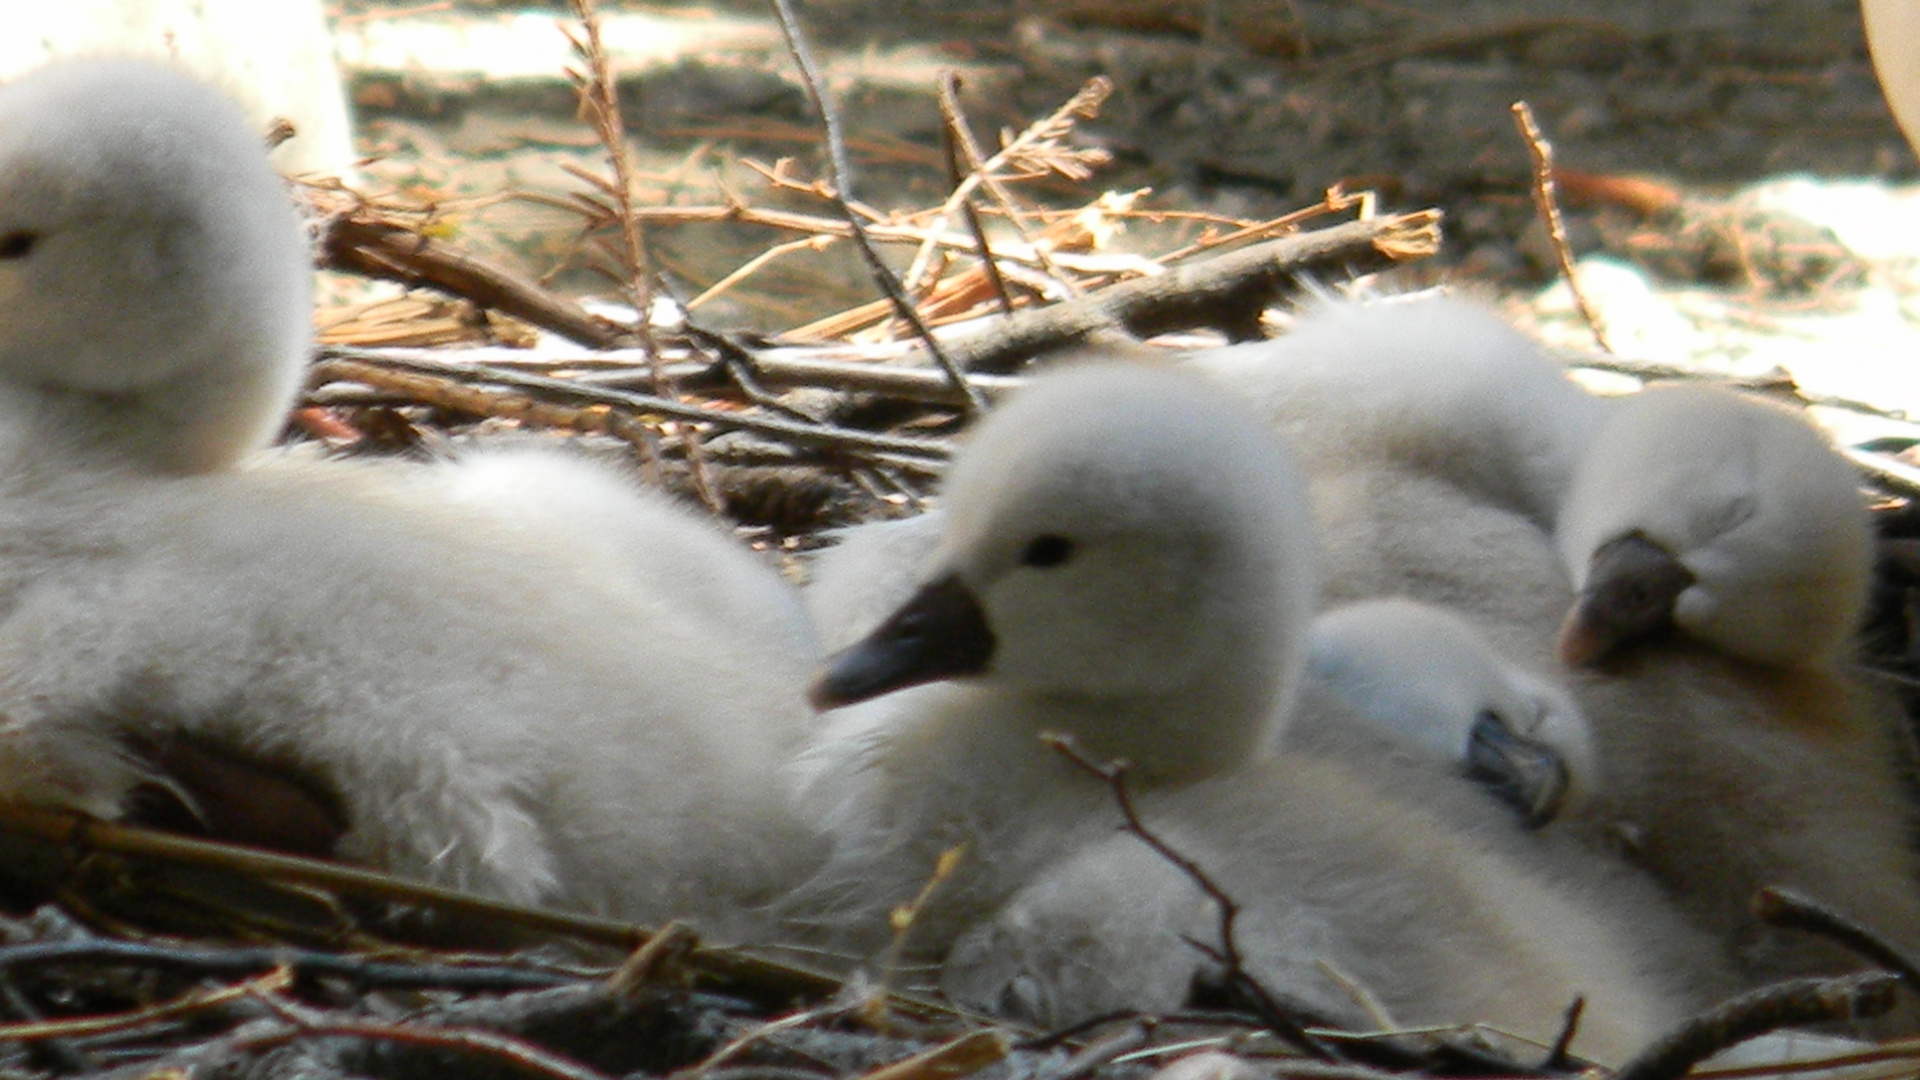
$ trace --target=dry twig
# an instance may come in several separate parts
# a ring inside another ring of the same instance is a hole
[[[1218,946],[1190,942],[1225,968],[1226,981],[1249,998],[1263,1023],[1279,1038],[1310,1056],[1325,1061],[1342,1061],[1345,1056],[1309,1033],[1245,967],[1237,943],[1236,926],[1241,906],[1198,865],[1145,826],[1138,814],[1124,778],[1129,766],[1124,762],[1096,763],[1084,755],[1070,735],[1051,734],[1041,737],[1048,746],[1078,768],[1107,784],[1123,817],[1123,827],[1193,882],[1215,905],[1219,915]]]
[[[320,215],[322,266],[414,287],[428,287],[504,313],[593,348],[615,348],[633,343],[632,333],[612,321],[593,314],[574,301],[554,293],[526,275],[472,255],[429,236],[390,207],[378,205],[337,187],[309,187],[308,197]]]
[[[494,1059],[529,1074],[559,1080],[614,1080],[608,1075],[537,1046],[525,1040],[485,1030],[345,1019],[298,1006],[274,994],[259,994],[255,996],[289,1022],[291,1028],[240,1040],[238,1046],[249,1049],[263,1049],[307,1038],[344,1037],[406,1044]]]
[[[317,886],[345,896],[416,906],[454,916],[471,917],[493,925],[561,936],[633,950],[651,938],[651,932],[634,924],[569,913],[529,908],[331,862],[285,855],[92,819],[70,812],[0,802],[0,828],[45,842],[56,850],[109,853],[177,865],[203,867],[259,881]],[[824,996],[839,988],[837,979],[733,951],[701,949],[688,959],[689,968],[725,981],[737,980],[789,995]],[[918,1012],[926,1006],[901,998],[905,1009]]]
[[[950,360],[920,316],[901,285],[881,259],[867,235],[852,201],[851,170],[848,166],[837,113],[828,96],[789,0],[773,0],[775,11],[809,97],[824,128],[832,199],[851,227],[851,235],[876,284],[882,289],[900,317],[910,325],[936,364],[965,399],[970,412],[984,411],[985,405],[966,382],[961,369]]]
[[[951,446],[941,441],[885,435],[686,404],[663,397],[600,387],[488,365],[449,363],[417,355],[397,356],[391,353],[334,348],[326,349],[315,369],[316,379],[342,379],[393,390],[429,402],[443,402],[463,409],[474,403],[482,415],[516,415],[504,399],[483,400],[472,395],[474,382],[491,383],[537,393],[548,402],[581,408],[574,418],[582,430],[614,431],[610,426],[591,426],[614,414],[585,412],[592,408],[623,409],[642,415],[650,413],[758,434],[812,449],[887,454],[933,463],[951,456]],[[561,419],[561,413],[543,414],[534,407],[541,403],[530,401],[517,415]]]
[[[923,1052],[866,1073],[860,1080],[960,1080],[1004,1059],[1011,1045],[1006,1034],[993,1028],[968,1032],[948,1042]]]
[[[1545,227],[1561,273],[1571,292],[1577,307],[1603,352],[1613,353],[1604,322],[1585,294],[1578,279],[1557,198],[1551,145],[1545,138],[1527,102],[1518,100],[1511,107],[1517,127],[1528,148],[1533,164],[1533,198]]]
[[[283,968],[300,977],[327,976],[346,978],[366,988],[438,989],[472,991],[500,991],[550,988],[578,982],[576,977],[545,971],[496,964],[460,965],[391,961],[369,955],[334,953],[284,947],[191,948],[157,943],[99,939],[74,941],[34,942],[0,947],[0,969],[43,968],[69,964],[118,965],[159,970],[178,970],[235,977]]]
[[[1261,313],[1290,289],[1299,289],[1302,283],[1375,272],[1404,261],[1431,255],[1439,244],[1439,211],[1425,210],[1295,234],[1168,269],[1163,275],[1118,283],[1080,299],[1022,311],[946,348],[953,363],[965,372],[1006,373],[1041,353],[1087,339],[1100,330],[1122,330],[1139,339],[1196,326],[1219,327],[1237,341],[1258,338]]]
[[[0,1040],[36,1041],[44,1039],[81,1037],[129,1030],[176,1018],[216,1010],[263,993],[276,993],[291,986],[294,977],[289,969],[280,967],[236,985],[215,990],[196,990],[176,999],[126,1013],[109,1016],[71,1018],[8,1024],[0,1024]]]
[[[589,219],[589,231],[609,222],[618,228],[619,246],[600,245],[622,272],[616,277],[636,314],[632,332],[653,370],[656,391],[671,399],[681,400],[678,390],[662,371],[659,346],[653,331],[653,290],[641,224],[633,205],[634,177],[612,68],[601,41],[600,26],[594,0],[570,0],[582,28],[579,36],[567,33],[568,41],[585,68],[567,70],[583,110],[604,146],[611,175],[602,179],[577,168],[570,172],[593,185],[599,195],[578,195],[581,204],[598,211],[598,219]],[[697,428],[684,432],[684,454],[692,487],[702,502],[717,514],[725,507],[710,477]],[[631,440],[647,460],[650,440],[644,437]]]
[[[1852,1021],[1884,1014],[1894,1006],[1899,978],[1884,972],[1870,972],[1829,979],[1797,979],[1769,986],[1736,997],[1692,1018],[1614,1073],[1612,1080],[1677,1080],[1699,1062],[1741,1042],[1786,1027]]]
[[[967,204],[976,188],[985,187],[1029,243],[1033,242],[1021,227],[1017,210],[998,177],[1009,169],[1033,173],[1055,172],[1074,179],[1085,179],[1093,168],[1106,164],[1112,156],[1104,150],[1073,151],[1060,144],[1077,120],[1094,118],[1112,90],[1112,83],[1102,76],[1089,80],[1070,100],[1051,115],[1029,126],[990,158],[984,160],[967,127],[950,77],[942,85],[940,100],[946,126],[967,159],[969,174],[959,182],[934,215],[928,230],[935,235],[944,230],[953,213]],[[909,293],[921,289],[934,251],[931,235],[921,246],[901,281]]]
[[[1763,921],[1776,926],[1797,929],[1827,937],[1867,960],[1900,975],[1914,992],[1920,992],[1920,970],[1911,956],[1878,933],[1831,908],[1792,890],[1777,886],[1770,886],[1759,891],[1754,898],[1754,911]]]

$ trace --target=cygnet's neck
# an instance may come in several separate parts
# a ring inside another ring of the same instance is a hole
[[[1263,754],[1276,742],[1284,705],[1275,703],[1273,693],[1238,692],[1225,680],[1164,695],[1129,695],[1123,699],[1039,694],[1032,711],[1010,708],[1007,715],[1040,722],[1072,737],[1084,756],[1098,764],[1122,759],[1130,764],[1129,774],[1144,783],[1179,783],[1230,771]]]
[[[267,444],[284,424],[288,405],[279,389],[244,385],[245,373],[189,369],[161,383],[123,392],[98,392],[58,386],[27,386],[0,380],[0,467],[31,472],[47,469],[154,475],[194,474],[230,466],[246,454]]]
[[[978,697],[977,716],[1018,738],[1031,739],[1050,731],[1072,736],[1086,757],[1099,762],[1122,759],[1132,764],[1130,773],[1144,783],[1180,783],[1234,770],[1272,747],[1291,712],[1304,665],[1303,631],[1288,636],[1275,612],[1259,612],[1249,619],[1227,617],[1197,624],[1191,632],[1202,647],[1187,650],[1191,662],[1152,686],[1132,685],[1105,690],[1035,687],[992,676],[966,685]]]

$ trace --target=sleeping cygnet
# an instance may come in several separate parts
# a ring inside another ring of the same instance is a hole
[[[1337,694],[1356,714],[1390,735],[1396,745],[1413,749],[1457,769],[1509,805],[1530,828],[1545,824],[1563,810],[1578,810],[1598,770],[1587,720],[1566,688],[1499,653],[1467,618],[1435,606],[1399,597],[1353,603],[1324,612],[1314,620],[1309,668],[1312,679]]]
[[[1619,402],[1584,401],[1556,372],[1542,382],[1538,357],[1486,344],[1517,334],[1493,324],[1481,335],[1442,331],[1454,318],[1446,305],[1426,307],[1432,338],[1401,332],[1416,316],[1357,304],[1303,317],[1295,332],[1312,334],[1193,358],[1238,394],[1265,388],[1271,417],[1305,441],[1312,499],[1321,535],[1324,604],[1402,595],[1467,615],[1499,653],[1540,672],[1562,657],[1608,666],[1561,674],[1585,715],[1603,774],[1562,820],[1593,836],[1597,856],[1624,851],[1668,888],[1684,911],[1733,950],[1750,982],[1845,969],[1853,960],[1827,943],[1760,925],[1748,908],[1757,887],[1789,882],[1907,943],[1920,942],[1920,898],[1902,777],[1912,759],[1899,712],[1843,661],[1871,563],[1863,509],[1852,470],[1797,416],[1750,399],[1695,387],[1656,388]],[[1401,378],[1347,387],[1337,367],[1346,357],[1370,371],[1386,357]],[[1635,637],[1671,624],[1679,630],[1652,647],[1630,648]],[[1269,349],[1274,358],[1308,355],[1307,367],[1255,363]],[[1449,437],[1448,424],[1485,416]],[[1377,434],[1381,417],[1405,434]],[[1453,446],[1457,459],[1419,448]],[[1313,724],[1296,724],[1295,738],[1313,735]],[[1503,355],[1519,365],[1500,375]]]
[[[1328,968],[1352,973],[1409,1023],[1487,1021],[1550,1040],[1574,995],[1590,1000],[1580,1050],[1617,1061],[1688,1009],[1715,977],[1712,945],[1703,945],[1641,884],[1590,890],[1561,877],[1591,862],[1546,860],[1483,795],[1431,769],[1432,791],[1407,791],[1367,763],[1271,752],[1292,711],[1306,652],[1312,577],[1305,497],[1290,459],[1260,420],[1222,393],[1172,371],[1094,367],[1045,375],[986,419],[955,466],[943,496],[944,527],[917,594],[870,636],[832,657],[813,686],[816,705],[835,709],[801,763],[803,794],[836,839],[822,878],[796,895],[797,914],[852,954],[880,954],[897,935],[896,957],[942,963],[942,984],[966,1002],[1061,1022],[1108,1008],[1178,1006],[1203,962],[1182,936],[1212,925],[1198,890],[1130,837],[1116,837],[1112,791],[1040,744],[1041,732],[1065,732],[1094,760],[1125,759],[1144,814],[1185,849],[1228,872],[1256,973],[1278,989],[1347,1019],[1360,1014]],[[897,932],[888,913],[920,895],[913,922]],[[958,862],[929,886],[942,853],[958,850]]]
[[[1591,440],[1568,492],[1556,534],[1579,595],[1560,636],[1560,653],[1571,665],[1597,664],[1623,645],[1670,627],[1736,658],[1772,665],[1830,666],[1844,660],[1865,607],[1872,564],[1872,539],[1856,472],[1809,423],[1785,408],[1725,389],[1694,385],[1655,386],[1623,400]]]
[[[11,798],[137,820],[154,810],[217,837],[346,858],[447,886],[652,922],[682,915],[723,936],[758,933],[756,908],[812,868],[822,846],[793,812],[778,773],[810,724],[802,692],[817,653],[797,598],[773,570],[708,521],[579,458],[517,449],[433,464],[329,460],[257,449],[284,412],[303,363],[307,321],[305,250],[294,215],[261,163],[262,145],[214,95],[160,66],[93,61],[59,65],[0,90],[0,236],[14,236],[0,270],[0,584],[0,791]],[[117,283],[109,312],[89,277]],[[56,146],[33,136],[43,120],[65,139]],[[212,144],[213,165],[192,165],[198,144]]]

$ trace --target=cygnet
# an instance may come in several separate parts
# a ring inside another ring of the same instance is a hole
[[[1567,494],[1557,536],[1579,595],[1560,636],[1560,655],[1571,664],[1598,663],[1624,644],[1670,626],[1733,657],[1774,665],[1829,665],[1844,659],[1865,607],[1873,560],[1871,533],[1855,471],[1810,424],[1790,410],[1727,390],[1699,385],[1654,386],[1621,402],[1592,439]]]
[[[953,842],[974,841],[976,860],[989,868],[1028,820],[1024,800],[1093,798],[1065,763],[1040,748],[1041,732],[1068,731],[1101,756],[1129,758],[1154,782],[1176,782],[1233,768],[1268,747],[1305,659],[1304,625],[1311,604],[1310,545],[1292,461],[1260,425],[1215,422],[1215,412],[1242,415],[1190,379],[1140,368],[1064,372],[991,414],[947,479],[938,547],[922,570],[919,590],[871,636],[837,654],[813,687],[816,706],[834,709],[800,763],[803,790],[835,826],[846,858],[860,864],[875,848],[910,842],[916,849],[896,862],[911,889]]]
[[[1198,889],[1130,837],[1115,837],[1112,792],[1039,744],[1042,732],[1069,733],[1090,758],[1128,760],[1144,816],[1225,874],[1245,913],[1243,947],[1268,983],[1349,1019],[1359,1013],[1327,968],[1354,973],[1409,1022],[1488,1021],[1550,1039],[1575,994],[1590,999],[1581,1048],[1616,1061],[1685,1011],[1703,983],[1679,976],[1714,961],[1650,890],[1629,881],[1601,896],[1560,879],[1587,864],[1532,855],[1496,806],[1446,776],[1453,794],[1400,798],[1401,783],[1372,766],[1273,751],[1301,683],[1312,590],[1307,505],[1294,465],[1262,421],[1222,393],[1172,371],[1089,367],[1044,375],[985,420],[954,467],[943,497],[944,527],[917,594],[868,637],[830,658],[812,689],[816,705],[834,709],[801,762],[803,796],[836,838],[825,872],[794,898],[798,918],[828,929],[837,947],[871,956],[895,941],[895,956],[943,963],[942,984],[967,1002],[1063,1020],[1109,1007],[1178,1005],[1203,962],[1181,935],[1204,932],[1211,920]],[[918,895],[922,900],[904,928],[889,913]],[[942,853],[959,850],[958,864],[929,886]]]
[[[1327,451],[1306,454],[1315,517],[1321,533],[1324,604],[1401,595],[1467,615],[1496,652],[1536,671],[1551,669],[1574,599],[1569,568],[1588,588],[1616,576],[1591,570],[1595,550],[1638,530],[1672,549],[1667,560],[1642,539],[1627,541],[1628,567],[1678,565],[1684,579],[1641,625],[1657,628],[1666,609],[1681,631],[1654,648],[1616,649],[1605,672],[1570,671],[1563,678],[1588,720],[1600,773],[1563,825],[1591,836],[1596,857],[1620,851],[1666,886],[1688,915],[1733,949],[1749,982],[1846,969],[1852,960],[1827,943],[1761,926],[1748,909],[1755,889],[1789,882],[1905,942],[1920,942],[1920,907],[1903,776],[1912,758],[1897,709],[1841,664],[1868,566],[1862,508],[1850,469],[1797,417],[1754,401],[1696,388],[1661,388],[1615,403],[1566,397],[1573,388],[1525,374],[1534,358],[1504,377],[1470,361],[1437,368],[1431,401],[1418,375],[1383,384],[1405,392],[1347,390],[1338,368],[1345,356],[1369,370],[1385,355],[1404,374],[1427,352],[1449,357],[1512,331],[1440,333],[1446,306],[1428,308],[1438,345],[1404,332],[1383,339],[1392,306],[1336,308],[1356,343],[1325,332],[1314,349],[1325,372],[1301,369],[1310,389],[1273,394],[1273,419]],[[1402,452],[1375,431],[1377,417],[1406,415],[1412,445],[1444,445],[1449,425],[1471,416],[1476,402],[1489,416],[1453,439],[1460,458]],[[1254,356],[1302,351],[1284,340],[1227,352],[1242,359],[1219,373],[1237,394],[1265,385]],[[1679,595],[1707,584],[1687,605],[1695,630],[1681,623]],[[1577,628],[1575,658],[1591,651]],[[1313,724],[1295,724],[1295,738],[1313,734]],[[1540,391],[1507,394],[1505,383]]]
[[[1458,769],[1511,806],[1526,824],[1535,828],[1581,805],[1598,769],[1587,721],[1569,692],[1550,678],[1502,656],[1468,619],[1435,606],[1399,597],[1354,603],[1323,612],[1313,623],[1309,670],[1312,678],[1341,697],[1357,714],[1408,745]]]
[[[119,467],[171,474],[227,466],[277,432],[300,382],[310,343],[312,273],[307,239],[283,182],[266,163],[262,138],[226,98],[162,65],[145,61],[96,59],[59,62],[0,86],[0,307],[0,369],[6,373],[0,420],[46,445],[50,456],[97,455]]]
[[[809,728],[804,682],[818,655],[798,599],[771,568],[704,519],[581,458],[534,450],[494,450],[455,462],[329,461],[293,452],[255,452],[300,373],[308,314],[269,282],[305,278],[299,227],[276,186],[256,191],[262,145],[185,78],[150,65],[76,61],[0,90],[0,222],[25,238],[0,269],[0,527],[10,539],[0,569],[0,785],[7,797],[139,821],[157,799],[214,836],[342,857],[447,886],[651,922],[683,916],[724,937],[756,934],[766,925],[754,911],[812,868],[822,846],[795,814],[779,773]],[[180,138],[230,148],[235,169],[198,171]],[[104,300],[86,280],[139,272],[154,280]],[[44,109],[72,140],[56,152],[29,138]],[[220,223],[258,218],[259,246]],[[166,334],[175,304],[189,305],[194,325]]]
[[[1920,874],[1910,842],[1912,813],[1904,779],[1913,759],[1902,716],[1888,697],[1848,664],[1762,665],[1736,658],[1718,645],[1680,633],[1649,647],[1619,649],[1602,669],[1564,669],[1559,677],[1587,719],[1598,763],[1582,806],[1570,806],[1553,828],[1588,837],[1595,858],[1622,856],[1666,886],[1681,909],[1733,951],[1748,982],[1848,970],[1854,962],[1845,952],[1802,933],[1767,928],[1750,913],[1751,897],[1760,886],[1784,883],[1832,904],[1899,941],[1920,944]],[[1440,477],[1365,462],[1325,466],[1311,477],[1328,601],[1336,604],[1401,595],[1466,615],[1497,653],[1536,672],[1555,669],[1557,636],[1575,599],[1557,538],[1523,515],[1489,504]],[[1294,738],[1314,733],[1312,724],[1295,724]],[[1694,498],[1674,488],[1668,503]],[[1840,520],[1859,511],[1848,503]]]

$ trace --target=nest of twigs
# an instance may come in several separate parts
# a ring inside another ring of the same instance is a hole
[[[1073,125],[1096,112],[1108,88],[1100,81],[988,154],[945,92],[953,192],[939,207],[881,214],[844,191],[828,102],[826,176],[804,179],[789,162],[759,167],[770,188],[816,198],[820,211],[636,205],[612,85],[590,6],[582,4],[576,80],[584,114],[609,150],[605,173],[582,173],[576,209],[625,314],[609,315],[444,240],[439,209],[319,183],[304,186],[328,269],[403,283],[405,297],[319,313],[322,346],[289,438],[325,441],[343,453],[408,453],[441,440],[539,431],[629,456],[648,479],[702,501],[760,544],[799,549],[829,526],[904,512],[926,496],[963,425],[1040,357],[1083,349],[1189,345],[1261,337],[1263,315],[1301,291],[1427,257],[1440,243],[1438,212],[1380,213],[1369,195],[1337,191],[1283,218],[1248,222],[1188,213],[1187,241],[1161,253],[1120,253],[1105,242],[1129,218],[1180,218],[1132,193],[1097,192],[1067,210],[1025,205],[1021,185],[1036,179],[1090,181],[1102,156],[1074,146]],[[357,870],[14,807],[0,811],[0,857],[19,919],[0,921],[0,1069],[12,1074],[327,1076],[679,1076],[694,1080],[951,1080],[973,1076],[1142,1077],[1203,1046],[1235,1056],[1186,1059],[1183,1070],[1210,1075],[1564,1074],[1578,1069],[1558,1047],[1515,1058],[1468,1033],[1362,1037],[1323,1030],[1225,972],[1216,1013],[1111,1020],[1068,1033],[1019,1032],[741,951],[704,949],[690,934],[518,909]],[[702,305],[777,259],[842,244],[910,252],[905,273],[887,274],[876,254],[877,300],[768,339],[702,324]],[[1757,1029],[1872,1010],[1893,992],[1888,980],[1872,976],[1777,987],[1690,1023],[1624,1072],[1658,1080]],[[1886,666],[1915,676],[1920,517],[1904,510],[1911,472],[1891,453],[1863,450],[1885,490],[1889,541],[1873,643]],[[790,236],[692,298],[664,298],[644,260],[647,230],[752,221]],[[1781,916],[1852,942],[1888,965],[1856,927],[1786,898]],[[1552,208],[1552,166],[1536,134],[1543,211]]]

